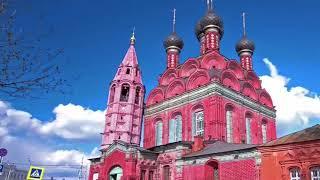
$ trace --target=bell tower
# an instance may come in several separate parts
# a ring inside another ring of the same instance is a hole
[[[130,144],[140,144],[141,132],[143,109],[145,90],[142,80],[141,72],[139,67],[136,53],[135,48],[135,37],[134,31],[130,40],[130,45],[128,50],[121,64],[119,65],[118,70],[114,78],[110,84],[108,103],[105,118],[105,128],[102,139],[101,150],[106,148],[113,143],[114,140],[120,140]]]

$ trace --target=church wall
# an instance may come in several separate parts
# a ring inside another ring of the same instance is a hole
[[[132,158],[126,158],[126,153],[122,152],[118,150],[115,150],[115,151],[105,157],[103,161],[100,163],[94,164],[90,166],[89,175],[89,180],[93,180],[93,174],[95,173],[99,173],[99,180],[109,180],[109,174],[111,170],[115,167],[121,167],[123,171],[123,179],[136,179],[136,166],[137,162]]]
[[[241,179],[250,180],[258,180],[258,173],[254,159],[246,159],[248,160],[231,161],[218,163],[217,167],[219,170],[219,180],[237,180]],[[200,165],[192,165],[184,166],[183,169],[183,180],[193,180],[197,179],[208,180],[214,180],[214,178],[213,167],[207,164],[204,164]]]
[[[301,176],[301,179],[311,179],[311,175],[310,168],[315,167],[320,167],[320,139],[315,141],[303,142],[298,143],[294,143],[286,145],[282,145],[271,147],[261,147],[257,149],[261,152],[261,161],[262,159],[261,168],[261,180],[268,180],[270,179],[275,180],[290,179],[290,169],[295,168],[299,168]]]
[[[187,166],[183,167],[183,180],[186,180],[205,179],[205,166],[203,165],[197,165],[193,166]]]
[[[232,138],[234,143],[243,143],[246,139],[246,129],[245,118],[247,114],[250,114],[252,118],[251,128],[252,144],[262,144],[262,131],[261,127],[263,122],[267,122],[267,140],[269,141],[277,138],[276,137],[275,120],[257,111],[224,97],[220,95],[214,95],[201,99],[200,100],[187,103],[177,107],[169,108],[165,111],[146,117],[145,120],[144,148],[150,148],[155,146],[155,126],[158,121],[163,121],[163,138],[162,143],[167,145],[169,137],[169,120],[173,118],[175,114],[182,114],[182,141],[193,141],[192,132],[192,114],[196,108],[203,108],[205,121],[205,132],[204,134],[205,140],[215,139],[219,140],[226,141],[226,107],[232,107],[233,111],[233,124],[232,122],[233,136]]]
[[[221,163],[220,168],[220,180],[237,180],[241,179],[250,180],[258,180],[257,173],[258,175],[257,169],[255,164],[255,160],[249,159],[251,160],[247,160],[235,161]]]

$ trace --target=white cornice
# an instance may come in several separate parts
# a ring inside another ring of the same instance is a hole
[[[209,97],[213,95],[221,95],[226,98],[239,104],[243,104],[243,105],[261,113],[268,117],[273,118],[277,117],[276,116],[276,111],[260,104],[247,97],[246,97],[241,94],[227,88],[215,82],[211,83],[211,84],[201,87],[197,89],[183,94],[155,105],[150,106],[146,110],[145,116],[150,117],[177,107]]]

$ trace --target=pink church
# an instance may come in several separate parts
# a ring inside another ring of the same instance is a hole
[[[101,156],[90,160],[91,162],[89,180],[202,180],[258,180],[261,166],[261,155],[256,147],[261,144],[276,139],[276,125],[275,120],[276,114],[271,97],[266,90],[261,87],[261,82],[254,70],[252,64],[255,47],[254,43],[248,39],[245,33],[236,46],[236,50],[239,55],[239,61],[223,56],[220,51],[220,44],[224,31],[222,19],[209,7],[207,11],[197,24],[195,30],[196,37],[199,41],[199,54],[194,58],[187,59],[184,63],[180,63],[179,57],[184,45],[183,41],[174,30],[164,41],[164,46],[167,57],[167,67],[159,79],[157,87],[153,88],[147,98],[144,101],[145,90],[135,48],[135,36],[132,36],[129,48],[110,85],[108,104],[105,117],[105,129],[102,135]],[[140,145],[142,127],[144,129],[143,148]]]

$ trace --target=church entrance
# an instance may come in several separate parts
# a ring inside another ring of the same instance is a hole
[[[205,179],[208,180],[219,180],[219,165],[217,161],[211,160],[212,161],[208,161],[205,166]]]
[[[109,175],[110,180],[121,180],[122,174],[123,176],[123,171],[121,167],[117,167],[113,168],[110,172]]]

